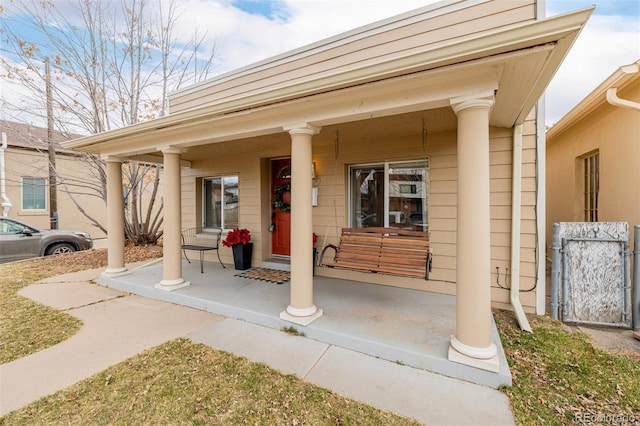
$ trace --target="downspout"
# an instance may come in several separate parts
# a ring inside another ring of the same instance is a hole
[[[7,217],[9,210],[12,206],[10,201],[6,194],[6,188],[5,165],[5,151],[7,147],[7,137],[5,131],[2,134],[2,144],[0,148],[0,195],[2,199],[3,217]]]
[[[613,88],[609,88],[606,93],[606,98],[608,102],[612,105],[619,107],[626,108],[638,111],[640,111],[640,103],[626,100],[622,99],[617,96],[617,88],[615,87]]]
[[[523,125],[519,124],[514,127],[513,140],[513,157],[512,161],[513,165],[512,180],[512,210],[511,233],[511,252],[510,301],[521,329],[525,331],[532,332],[532,330],[525,313],[520,300],[520,250],[521,240],[520,236],[521,228],[521,190],[522,168],[522,143]]]
[[[618,87],[612,87],[607,90],[606,94],[606,98],[609,103],[614,106],[640,111],[640,103],[619,98],[617,94]],[[621,67],[620,70],[622,72],[622,76],[626,75],[633,74],[640,72],[640,65],[637,63]],[[621,77],[619,77],[616,82],[620,82],[619,81]]]

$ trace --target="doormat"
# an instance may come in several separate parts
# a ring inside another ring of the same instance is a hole
[[[282,284],[290,280],[290,275],[289,271],[285,271],[265,268],[254,268],[249,270],[235,275],[237,277],[263,281],[271,283]]]

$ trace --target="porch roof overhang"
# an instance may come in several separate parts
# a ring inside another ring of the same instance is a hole
[[[547,19],[500,29],[422,50],[395,56],[388,60],[334,72],[327,70],[291,84],[263,87],[201,107],[183,111],[153,120],[67,142],[65,148],[131,158],[142,155],[148,162],[153,154],[168,146],[185,148],[282,132],[283,128],[300,123],[310,123],[321,126],[449,106],[450,99],[490,90],[495,92],[495,102],[490,119],[490,125],[509,128],[523,122],[547,86],[593,11],[593,7]]]

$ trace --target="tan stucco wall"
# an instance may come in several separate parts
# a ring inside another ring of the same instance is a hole
[[[410,126],[397,127],[394,120],[375,119],[324,127],[313,139],[313,156],[320,180],[318,206],[313,208],[313,231],[319,235],[318,249],[329,243],[337,244],[341,228],[347,226],[348,193],[347,176],[349,165],[376,162],[430,159],[429,222],[434,259],[430,281],[318,268],[315,274],[363,280],[384,284],[455,294],[456,266],[456,241],[457,171],[456,128],[428,132],[425,151],[422,143],[420,113],[413,113],[408,120]],[[183,169],[182,190],[183,228],[198,225],[201,217],[200,178],[233,174],[239,175],[240,226],[250,228],[254,245],[254,266],[270,256],[270,240],[269,159],[290,156],[290,137],[284,133],[269,137],[215,144],[192,149],[186,154],[192,161],[191,169]],[[491,127],[490,132],[491,187],[492,297],[495,306],[508,307],[509,291],[498,287],[496,267],[500,268],[499,284],[509,287],[505,277],[510,266],[512,146],[513,130]],[[535,158],[535,124],[533,113],[524,126],[523,146],[521,288],[526,289],[534,287],[536,274],[535,257]],[[536,291],[522,293],[522,301],[526,311],[535,311]],[[222,262],[232,263],[231,249],[221,248]],[[209,260],[215,260],[215,255],[209,255]]]
[[[47,154],[31,150],[8,148],[5,152],[6,191],[12,205],[8,216],[40,228],[49,229],[50,225],[49,202],[49,194],[47,190],[47,209],[43,211],[22,210],[21,178],[26,177],[44,178],[48,180],[48,159]],[[88,220],[78,209],[72,201],[70,197],[62,188],[58,188],[57,194],[58,200],[59,228],[81,230],[90,233],[93,238],[101,238],[106,236]],[[73,177],[79,181],[87,181],[92,179],[87,170],[86,164],[77,158],[64,155],[56,155],[56,166],[62,176]],[[76,199],[89,214],[106,224],[106,212],[105,203],[100,199],[86,195],[77,195]]]
[[[638,174],[638,161],[640,157],[640,113],[634,110],[619,108],[606,103],[585,116],[565,131],[547,140],[547,223],[546,244],[548,254],[551,243],[553,223],[565,221],[583,221],[583,171],[582,158],[587,154],[598,151],[600,156],[600,187],[598,207],[598,221],[617,221],[628,222],[631,227],[636,224],[640,224],[640,193],[637,189],[640,183],[640,174]],[[636,82],[618,93],[621,98],[640,102],[640,78]]]

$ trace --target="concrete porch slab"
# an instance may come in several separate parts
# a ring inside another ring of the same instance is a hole
[[[294,326],[308,338],[365,354],[451,377],[495,388],[511,384],[511,377],[495,324],[492,323],[492,341],[497,347],[500,368],[498,374],[453,362],[448,359],[449,339],[455,332],[455,296],[324,277],[314,276],[314,304],[323,311],[323,316],[307,326]],[[115,278],[101,277],[101,284],[115,289],[194,308],[278,330],[293,324],[280,319],[280,313],[289,305],[290,282],[281,285],[235,277],[239,272],[230,267],[224,269],[214,262],[205,262],[205,273],[201,275],[199,266],[183,261],[183,278],[191,282],[191,286],[168,292],[155,289],[153,285],[161,280],[162,264],[158,263],[134,270],[131,274]]]

